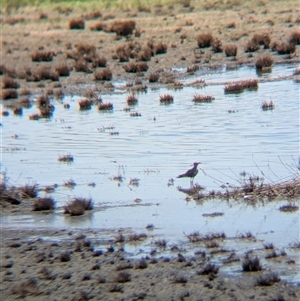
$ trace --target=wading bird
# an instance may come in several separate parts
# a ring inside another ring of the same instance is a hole
[[[197,170],[198,164],[202,163],[200,162],[196,162],[192,164],[194,164],[194,167],[190,169],[183,174],[180,175],[176,178],[188,177],[190,178],[190,182],[193,183],[194,176],[195,177],[198,173],[198,168]]]

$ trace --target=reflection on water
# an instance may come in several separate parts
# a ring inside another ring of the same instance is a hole
[[[234,237],[238,231],[251,231],[260,239],[267,240],[279,247],[285,247],[291,242],[299,240],[299,217],[297,213],[286,214],[279,211],[279,207],[284,201],[258,205],[254,207],[248,206],[247,201],[227,202],[216,200],[207,201],[202,204],[185,201],[185,195],[178,191],[176,187],[189,188],[189,178],[176,179],[176,176],[191,168],[193,162],[201,161],[201,169],[194,180],[207,190],[218,189],[225,183],[238,184],[241,172],[245,171],[253,175],[264,176],[266,183],[294,176],[297,170],[299,147],[299,85],[290,79],[283,81],[259,83],[259,90],[233,95],[224,95],[224,85],[209,85],[201,89],[190,87],[175,91],[163,88],[138,95],[138,103],[133,110],[141,113],[141,117],[132,117],[123,108],[127,106],[125,94],[102,95],[104,102],[112,102],[114,106],[113,114],[99,112],[96,107],[84,112],[78,110],[78,97],[65,96],[64,102],[70,104],[70,109],[66,110],[61,103],[54,103],[55,111],[52,120],[31,121],[28,116],[38,111],[33,107],[24,111],[23,116],[10,116],[2,119],[3,130],[2,166],[6,171],[12,185],[21,185],[35,181],[42,186],[56,184],[60,185],[53,194],[58,206],[62,206],[74,196],[93,198],[96,208],[106,208],[77,218],[65,216],[60,209],[54,215],[22,217],[2,217],[3,224],[18,227],[22,226],[87,227],[106,229],[129,227],[138,231],[144,231],[147,224],[154,224],[154,235],[166,235],[170,241],[182,241],[184,232],[188,233],[196,230],[205,233],[222,229],[228,237]],[[199,71],[196,75],[209,83],[254,78],[258,76],[254,69],[242,68],[237,70]],[[272,73],[261,75],[266,78],[290,75],[297,65],[275,66]],[[213,103],[194,104],[192,99],[195,92],[215,96]],[[174,96],[174,104],[160,105],[159,96],[167,92]],[[263,100],[271,100],[276,104],[273,111],[262,111],[261,106]],[[71,164],[57,162],[58,157],[70,153],[75,159]],[[223,216],[213,218],[203,217],[203,213],[217,212],[224,212]],[[71,179],[77,184],[72,190],[61,185]],[[133,178],[139,179],[139,186],[128,185]],[[140,205],[133,201],[138,198],[142,200]],[[168,185],[171,179],[174,178],[174,185]],[[112,180],[121,176],[123,181]]]

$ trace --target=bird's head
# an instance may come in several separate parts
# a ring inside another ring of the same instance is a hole
[[[199,166],[197,165],[202,163],[200,162],[194,162],[194,164],[193,162],[194,166]]]

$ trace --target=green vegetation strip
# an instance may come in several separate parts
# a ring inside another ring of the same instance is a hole
[[[17,9],[21,7],[27,6],[31,7],[44,6],[58,6],[56,5],[67,6],[85,8],[91,8],[93,7],[102,8],[129,9],[134,8],[145,8],[145,9],[156,6],[163,6],[175,4],[190,5],[191,0],[155,0],[151,1],[143,0],[76,0],[15,0],[1,0],[1,4],[2,8],[7,9]]]

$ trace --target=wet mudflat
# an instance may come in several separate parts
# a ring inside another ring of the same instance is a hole
[[[29,276],[18,286],[2,291],[10,298],[29,296],[38,300],[40,292],[60,298],[62,293],[69,294],[74,281],[81,284],[66,300],[92,299],[101,296],[113,300],[123,297],[153,300],[171,295],[192,300],[197,294],[196,288],[200,284],[203,298],[219,298],[222,290],[222,298],[252,298],[255,286],[257,301],[266,297],[297,300],[296,287],[299,283],[299,199],[286,196],[273,198],[253,197],[252,193],[226,198],[216,192],[225,192],[253,180],[256,186],[298,180],[299,84],[291,77],[297,65],[278,65],[269,73],[259,74],[246,67],[235,70],[199,70],[194,76],[181,78],[184,88],[176,90],[150,84],[146,93],[136,93],[137,103],[129,107],[127,100],[126,82],[114,82],[115,90],[113,94],[97,92],[103,103],[113,103],[113,111],[100,111],[95,104],[88,110],[79,110],[80,95],[65,96],[61,101],[50,98],[55,109],[51,118],[29,119],[37,111],[36,102],[38,95],[31,96],[33,105],[18,116],[12,114],[2,118],[2,160],[8,184],[17,186],[38,184],[39,196],[54,198],[56,209],[46,213],[32,211],[32,200],[27,200],[1,215],[3,260],[2,271],[5,283],[12,281],[20,272]],[[80,216],[64,215],[65,207],[75,196],[93,200],[94,208]],[[258,78],[258,90],[226,94],[223,89],[230,82]],[[191,186],[189,178],[175,178],[197,162],[201,161],[198,174]],[[194,95],[211,96],[213,100],[197,103]],[[169,103],[162,103],[159,98],[170,94],[174,99]],[[137,281],[146,277],[151,280],[151,294],[147,283]],[[208,84],[198,89],[193,83],[197,80]],[[274,103],[272,108],[262,108],[265,101]],[[289,283],[289,288],[282,288],[280,280]],[[248,266],[257,272],[244,273]],[[86,268],[83,273],[78,272],[82,263]],[[167,289],[162,289],[159,283],[167,283]],[[69,283],[60,285],[61,278]],[[96,88],[82,86],[82,90]],[[24,267],[23,271],[18,271],[17,266]]]
[[[228,239],[227,244],[236,246],[236,241],[229,239],[250,231],[260,243],[271,242],[278,248],[286,248],[299,238],[299,216],[297,211],[286,213],[279,210],[281,206],[289,204],[288,200],[281,199],[270,202],[253,202],[248,198],[226,201],[215,198],[208,201],[194,201],[176,188],[190,188],[189,178],[176,179],[177,175],[191,167],[192,162],[201,161],[201,169],[193,182],[204,187],[204,191],[220,190],[227,185],[238,185],[250,176],[262,176],[264,182],[276,183],[297,176],[299,109],[299,84],[292,80],[271,81],[280,77],[291,75],[297,65],[280,65],[274,67],[272,73],[259,75],[249,68],[227,71],[223,69],[215,70],[200,70],[195,75],[184,80],[185,85],[200,78],[209,84],[203,88],[187,87],[177,90],[149,85],[147,93],[136,94],[138,102],[127,111],[125,83],[119,82],[114,83],[118,93],[101,95],[103,102],[113,103],[113,111],[99,111],[95,105],[90,110],[79,111],[80,95],[66,96],[60,102],[53,100],[55,110],[51,119],[30,120],[29,116],[37,112],[35,105],[23,111],[23,115],[2,117],[3,143],[3,166],[12,185],[22,185],[35,182],[42,188],[48,185],[59,184],[51,195],[55,200],[57,208],[53,214],[45,215],[27,214],[19,216],[2,216],[2,225],[10,227],[28,227],[114,229],[127,229],[138,232],[144,232],[147,225],[153,225],[151,236],[165,238],[169,244],[186,243],[185,235],[197,231],[204,234],[223,231]],[[63,214],[63,206],[74,196],[91,197],[95,206],[93,212],[80,217],[70,217]],[[224,94],[224,82],[257,77],[261,81],[257,90],[234,94]],[[140,246],[128,248],[133,255],[144,255],[151,251],[153,240],[149,239]],[[195,94],[212,95],[215,99],[208,103],[196,103],[192,101]],[[158,98],[165,94],[171,94],[175,100],[169,104],[161,104]],[[271,99],[275,104],[274,110],[262,110],[262,102]],[[71,155],[73,160],[68,163],[57,161],[63,155]],[[253,243],[242,247],[241,252],[253,248]],[[77,185],[66,187],[67,182],[73,182]],[[133,112],[138,112],[141,116],[129,116]],[[69,104],[70,108],[66,109],[63,104]],[[223,214],[214,216],[215,211]]]

